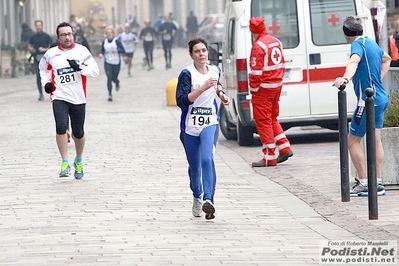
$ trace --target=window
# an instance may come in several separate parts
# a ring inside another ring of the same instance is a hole
[[[313,44],[320,46],[338,44],[347,44],[342,31],[343,21],[347,15],[356,15],[356,11],[354,1],[342,0],[309,0],[310,9],[311,29]]]
[[[259,16],[264,18],[269,34],[279,39],[282,43],[285,49],[289,48],[293,48],[299,45],[298,22],[297,9],[296,0],[253,0],[251,7],[251,16],[255,17]]]
[[[234,54],[235,52],[234,42],[235,38],[235,30],[234,32],[235,26],[235,21],[236,20],[232,19],[229,21],[228,30],[228,50],[229,54]]]

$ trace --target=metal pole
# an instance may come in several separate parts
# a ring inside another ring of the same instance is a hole
[[[379,11],[385,13],[382,23],[382,25],[379,38],[379,45],[384,51],[388,53],[389,42],[388,39],[388,31],[386,9],[386,0],[380,0],[380,3],[381,1],[383,8]]]
[[[342,85],[339,87],[338,98],[339,122],[339,132],[340,154],[340,159],[341,181],[341,202],[350,202],[349,172],[348,153],[348,132],[347,109],[347,103],[346,90],[345,92],[346,85]]]
[[[376,179],[376,158],[375,135],[375,119],[374,104],[374,100],[372,96],[374,95],[374,89],[368,88],[364,91],[367,97],[365,101],[366,113],[366,134],[367,156],[367,168],[368,190],[369,219],[370,220],[377,220],[378,218],[377,188]]]

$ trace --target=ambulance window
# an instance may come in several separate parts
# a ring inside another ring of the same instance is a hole
[[[309,0],[309,6],[311,23],[312,39],[314,44],[320,46],[330,45],[337,44],[347,44],[342,31],[342,23],[346,16],[351,15],[356,15],[356,12],[354,0]]]
[[[290,0],[253,0],[251,6],[251,17],[255,17],[259,16],[264,18],[269,34],[277,38],[282,42],[284,49],[295,48],[299,44],[298,21],[297,10],[297,6],[296,1]]]
[[[235,30],[234,32],[235,26],[235,19],[231,19],[229,22],[228,29],[228,40],[227,38],[228,44],[228,50],[229,54],[234,54],[235,50],[234,44],[235,36]]]

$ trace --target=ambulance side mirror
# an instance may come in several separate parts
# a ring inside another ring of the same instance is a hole
[[[208,58],[209,64],[218,66],[221,61],[221,53],[219,53],[219,46],[217,43],[213,43],[209,45],[208,56]]]

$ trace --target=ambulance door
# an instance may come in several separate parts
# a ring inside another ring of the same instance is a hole
[[[279,120],[294,120],[298,117],[308,117],[310,114],[310,101],[309,88],[307,82],[308,81],[306,48],[305,37],[305,26],[304,21],[309,18],[304,17],[303,5],[301,0],[252,0],[251,13],[253,17],[259,16],[264,18],[267,28],[269,34],[279,39],[283,45],[283,51],[285,59],[285,68],[284,84],[280,99],[280,111]]]
[[[310,110],[312,116],[328,116],[336,115],[338,111],[337,96],[338,89],[331,86],[336,78],[343,76],[349,58],[350,50],[350,46],[345,40],[342,29],[343,21],[347,15],[356,15],[355,0],[304,0],[304,10],[306,34],[308,67],[309,71],[310,101]],[[347,86],[348,106],[352,108],[356,105],[351,83]]]

